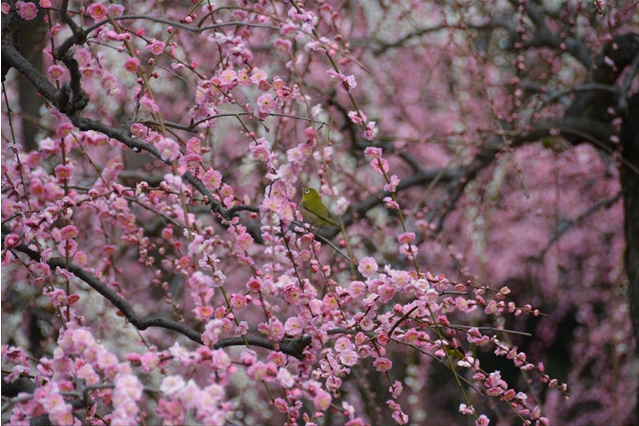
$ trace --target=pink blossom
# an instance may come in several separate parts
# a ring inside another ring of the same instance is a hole
[[[277,319],[273,319],[269,322],[271,322],[270,327],[270,335],[273,339],[277,340],[281,340],[284,336],[284,332],[285,333],[283,324]]]
[[[264,70],[257,68],[253,68],[251,75],[251,81],[255,84],[259,84],[260,81],[265,80],[269,77],[268,76],[267,74]]]
[[[163,379],[159,388],[161,392],[162,392],[166,395],[170,395],[176,392],[181,389],[185,386],[185,382],[181,376],[174,375],[172,376],[168,376]]]
[[[158,367],[160,363],[160,359],[156,351],[149,350],[143,355],[141,359],[141,363],[142,371],[148,373]]]
[[[48,264],[42,262],[35,265],[35,272],[39,275],[46,277],[50,277],[50,268]],[[5,246],[9,247],[6,242],[7,241],[5,238]],[[16,235],[14,234],[8,234],[11,235]]]
[[[195,137],[191,138],[187,141],[187,153],[190,154],[199,154],[201,150],[201,142],[199,138]]]
[[[247,282],[246,286],[249,291],[254,292],[259,292],[262,286],[261,280],[258,278],[252,278]]]
[[[400,182],[399,178],[395,175],[392,175],[388,184],[384,185],[384,190],[387,191],[391,192],[395,192]]]
[[[119,16],[123,15],[124,10],[124,6],[123,6],[119,4],[109,4],[107,7],[107,12],[112,16]]]
[[[373,140],[377,134],[377,131],[376,122],[372,121],[366,124],[365,136],[368,141],[373,141]]]
[[[219,189],[222,181],[222,177],[221,173],[216,170],[209,168],[202,178],[202,182],[210,191],[214,191]]]
[[[234,70],[230,69],[228,69],[223,71],[220,75],[220,81],[222,86],[224,86],[228,87],[233,85],[237,78],[237,74]]]
[[[370,165],[378,174],[383,175],[383,174],[388,172],[389,170],[389,166],[387,160],[383,159],[374,159],[370,161]]]
[[[55,174],[59,181],[69,180],[73,176],[73,171],[71,167],[63,165],[57,165],[55,169]]]
[[[342,364],[348,366],[353,366],[357,364],[358,360],[358,356],[356,352],[355,352],[351,349],[346,349],[339,353],[339,359]]]
[[[352,349],[353,348],[353,344],[348,338],[344,337],[341,337],[336,340],[335,345],[335,349],[337,352],[341,352],[348,349]]]
[[[1,5],[1,10],[3,14],[7,14],[11,12],[11,6],[9,3],[3,2]]]
[[[212,286],[215,287],[221,287],[224,283],[226,279],[226,275],[223,274],[221,270],[217,270],[213,273],[212,282]]]
[[[115,91],[117,87],[117,80],[115,76],[111,74],[109,74],[104,76],[101,80],[101,84],[102,88],[111,94],[113,94],[118,93]]]
[[[19,16],[26,20],[30,20],[34,19],[37,15],[38,11],[37,10],[37,6],[31,2],[27,2],[19,1],[15,3],[18,11]]]
[[[295,383],[294,377],[293,376],[289,371],[288,369],[284,368],[280,368],[278,371],[277,375],[277,379],[280,385],[285,388],[291,388]]]
[[[372,276],[376,273],[378,269],[378,265],[372,257],[366,257],[360,261],[358,266],[358,270],[364,277],[368,278]]]
[[[145,50],[149,50],[150,51],[155,55],[157,56],[163,53],[165,48],[165,43],[155,39],[152,39],[150,43],[145,46]]]
[[[64,121],[66,122],[61,122],[56,129],[56,135],[64,138],[65,137],[69,135],[72,131],[74,127],[72,123],[68,122]]]
[[[247,334],[249,327],[248,328],[248,323],[245,321],[241,321],[239,325],[236,327],[235,332],[236,335],[243,335]]]
[[[198,319],[198,320],[203,321],[208,321],[213,315],[213,307],[206,305],[208,306],[196,306],[193,310],[193,311]]]
[[[356,298],[363,296],[366,292],[366,286],[363,282],[359,281],[354,281],[349,284],[348,291],[351,296],[351,297]]]
[[[124,69],[128,72],[133,74],[137,73],[138,69],[139,69],[140,63],[138,59],[134,57],[127,57],[124,64]]]
[[[467,405],[462,403],[459,408],[459,412],[466,415],[472,415],[474,412],[474,408],[471,406],[467,406]]]
[[[36,389],[33,395],[35,401],[40,404],[50,417],[53,413],[57,418],[61,420],[59,416],[67,413],[71,414],[71,405],[66,403],[63,397],[60,395],[59,390],[55,384],[50,384],[50,385]],[[71,423],[65,422],[63,424],[72,424],[72,416],[71,418]]]
[[[380,300],[382,303],[386,303],[392,299],[395,293],[395,290],[392,285],[388,284],[383,284],[385,285],[380,286],[378,290],[378,292],[380,296]]]
[[[240,362],[247,366],[253,365],[257,360],[257,359],[255,351],[248,349],[243,349],[241,353],[239,358]]]
[[[251,79],[248,73],[248,70],[244,68],[238,72],[237,77],[239,84],[244,87],[249,87],[252,83]]]
[[[318,390],[313,400],[313,403],[315,407],[319,410],[325,410],[329,408],[331,403],[332,398],[328,392],[322,390]]]
[[[4,246],[7,248],[12,248],[17,247],[20,243],[20,237],[15,234],[11,233],[6,235],[4,242]]]
[[[356,76],[352,75],[348,75],[350,76],[346,77],[342,85],[341,85],[344,90],[350,92],[351,92],[351,90],[357,86]]]
[[[105,6],[99,3],[93,3],[87,8],[87,12],[95,21],[99,21],[103,19],[107,16],[107,10]]]
[[[217,343],[219,334],[222,334],[222,329],[224,325],[223,321],[219,319],[214,319],[209,321],[205,327],[205,331],[202,334],[202,341],[210,347],[216,343]]]
[[[253,157],[259,161],[265,162],[269,160],[271,156],[271,154],[264,138],[261,138],[249,144],[249,148],[253,155]]]
[[[180,155],[180,151],[179,146],[175,140],[168,138],[164,138],[156,144],[156,147],[160,153],[162,159],[169,162],[174,161]]]
[[[409,419],[408,415],[407,415],[400,410],[402,409],[399,409],[394,411],[391,417],[400,425],[404,425],[408,423]]]
[[[62,256],[68,256],[66,255],[72,256],[74,255],[77,249],[77,242],[73,240],[63,240],[57,245],[58,250]]]
[[[288,407],[285,400],[281,398],[276,398],[274,401],[274,406],[282,413],[288,413]]]
[[[475,422],[475,426],[489,426],[487,425],[491,422],[490,421],[486,415],[483,414],[479,416],[479,417]]]
[[[273,381],[277,375],[277,370],[272,362],[266,363],[259,361],[254,364],[248,367],[246,371],[248,376],[253,380],[259,381],[262,380],[269,382]]]
[[[143,390],[143,386],[137,377],[131,374],[122,374],[117,376],[115,380],[115,384],[116,388],[120,394],[125,394],[129,398],[134,401],[139,401],[142,395]]]
[[[388,371],[392,367],[392,363],[389,359],[385,358],[379,358],[374,361],[373,365],[374,365],[377,371],[384,372]]]
[[[362,111],[358,111],[351,111],[347,114],[353,123],[358,124],[363,124],[365,120],[366,122],[366,117]]]
[[[273,96],[269,94],[263,94],[258,98],[257,103],[260,112],[267,113],[265,114],[270,114],[273,110],[275,106],[275,104]]]
[[[302,325],[298,317],[291,317],[286,320],[284,328],[287,334],[288,334],[294,337],[297,337],[301,335],[303,331]]]
[[[276,39],[274,43],[275,47],[276,47],[278,52],[285,55],[288,55],[290,51],[292,46],[292,42],[290,40],[280,39]]]
[[[236,243],[235,245],[236,249],[240,251],[244,251],[248,250],[251,246],[254,240],[253,239],[248,233],[243,233],[245,234],[238,235],[236,239]]]
[[[139,101],[140,105],[153,112],[157,112],[159,111],[159,107],[157,105],[155,101],[146,95],[144,95]]]
[[[58,80],[64,77],[66,73],[66,69],[59,65],[53,65],[48,68],[48,69],[47,73],[50,78],[54,80]]]
[[[241,310],[245,308],[246,306],[246,299],[243,295],[239,294],[233,294],[230,301],[231,307],[235,310]]]
[[[61,238],[66,240],[75,238],[78,234],[78,229],[76,226],[72,225],[68,225],[61,229]]]

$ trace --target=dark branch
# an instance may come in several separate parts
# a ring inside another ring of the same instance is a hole
[[[561,44],[563,43],[567,52],[574,57],[588,69],[592,68],[592,53],[582,41],[571,37],[561,38],[550,30],[546,23],[546,15],[548,15],[544,9],[530,2],[525,2],[524,6],[527,13],[536,28],[533,39],[529,41],[524,41],[524,47],[545,47],[560,48]],[[511,0],[511,2],[516,9],[519,5],[519,1]]]
[[[516,148],[530,142],[534,142],[550,134],[552,130],[559,130],[562,135],[574,136],[574,139],[570,138],[571,143],[578,143],[586,139],[598,147],[611,152],[613,148],[609,138],[613,135],[611,125],[584,118],[564,117],[557,120],[542,121],[535,123],[530,131],[514,135],[510,141],[509,148]],[[444,220],[464,192],[466,185],[474,180],[481,170],[491,164],[496,157],[497,153],[502,151],[504,147],[501,141],[497,141],[482,149],[476,157],[456,179],[452,181],[446,191],[446,195],[439,203],[427,216],[427,221],[436,225],[436,232],[441,232]]]

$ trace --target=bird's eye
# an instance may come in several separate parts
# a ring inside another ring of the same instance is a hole
[[[304,193],[307,194],[311,193],[310,192],[310,190],[308,189],[304,189]]]

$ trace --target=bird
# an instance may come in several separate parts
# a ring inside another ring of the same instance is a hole
[[[324,226],[329,226],[340,227],[330,213],[328,209],[321,199],[317,191],[311,188],[302,188],[302,198],[298,206],[300,212],[304,221],[312,225],[321,227]]]

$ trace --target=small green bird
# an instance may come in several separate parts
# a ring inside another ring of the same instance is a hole
[[[322,201],[317,191],[311,188],[302,188],[302,199],[299,204],[298,208],[305,222],[319,227],[328,226],[340,227],[332,217],[328,209]]]

